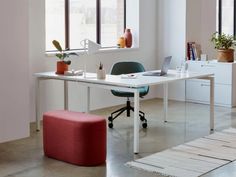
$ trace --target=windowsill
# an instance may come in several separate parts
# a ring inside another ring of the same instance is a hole
[[[135,51],[139,50],[139,47],[134,47],[132,48],[103,48],[101,49],[97,52],[95,54],[111,53],[118,52],[124,52]],[[56,56],[54,55],[57,53],[59,52],[54,52],[55,51],[51,52],[47,52],[44,54],[48,57]],[[78,54],[81,54],[86,53],[82,50],[74,50],[70,51],[67,52],[74,52]]]
[[[96,53],[107,53],[116,52],[131,51],[135,51],[139,49],[139,47],[135,47],[131,48],[105,48],[101,49]]]

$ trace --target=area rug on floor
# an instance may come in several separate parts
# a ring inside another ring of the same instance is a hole
[[[130,162],[126,163],[127,166],[138,169],[163,175],[163,176],[180,177],[197,177],[209,172],[213,170],[229,163],[236,160],[236,129],[231,128],[225,130],[221,132],[217,132],[208,136],[183,144],[161,152],[156,153],[152,155]]]

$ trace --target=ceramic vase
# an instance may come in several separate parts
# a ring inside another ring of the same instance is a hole
[[[132,34],[130,29],[126,29],[124,35],[126,47],[128,48],[132,47]]]
[[[58,61],[57,63],[57,67],[56,74],[59,74],[64,75],[64,72],[67,71],[68,71],[68,64],[67,64],[62,61]]]
[[[98,69],[97,72],[97,79],[105,79],[106,77],[106,73],[104,69]]]
[[[118,41],[118,46],[121,48],[125,48],[125,38],[124,37],[120,37]]]

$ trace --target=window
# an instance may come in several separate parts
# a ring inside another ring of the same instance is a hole
[[[55,50],[51,43],[51,42],[53,39],[57,39],[63,45],[61,46],[65,46],[65,36],[64,38],[65,32],[65,19],[64,21],[65,13],[64,7],[65,5],[64,0],[47,0],[46,3],[46,45],[46,49],[49,50]]]
[[[72,50],[82,49],[80,42],[81,41],[86,38],[96,42],[102,45],[102,47],[113,47],[117,45],[117,40],[124,32],[126,24],[126,0],[47,0],[45,6],[46,4],[46,50],[49,51],[56,50],[53,46],[51,41],[55,39],[59,41],[65,49],[68,48]]]
[[[125,27],[124,20],[124,1],[118,0],[101,0],[101,42],[102,46],[108,47],[109,46],[113,46],[117,44],[117,39],[123,34],[124,30],[124,25]],[[115,38],[111,36],[116,36]]]
[[[217,28],[219,32],[219,33],[223,33],[236,36],[236,0],[218,0],[217,11],[218,17],[218,21]]]

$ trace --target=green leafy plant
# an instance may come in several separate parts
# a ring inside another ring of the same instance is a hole
[[[69,50],[70,49],[62,50],[62,48],[60,44],[57,40],[53,40],[52,42],[54,46],[54,47],[60,52],[56,54],[56,58],[57,56],[61,62],[62,60],[65,64],[70,65],[71,63],[71,61],[70,60],[66,60],[66,58],[70,57],[71,55],[78,56],[78,54],[74,52],[68,52]]]
[[[214,33],[213,34],[211,40],[215,46],[215,49],[221,49],[226,50],[232,48],[233,48],[234,44],[235,46],[234,41],[234,36],[230,35],[222,34],[218,34],[220,33],[216,32]]]

